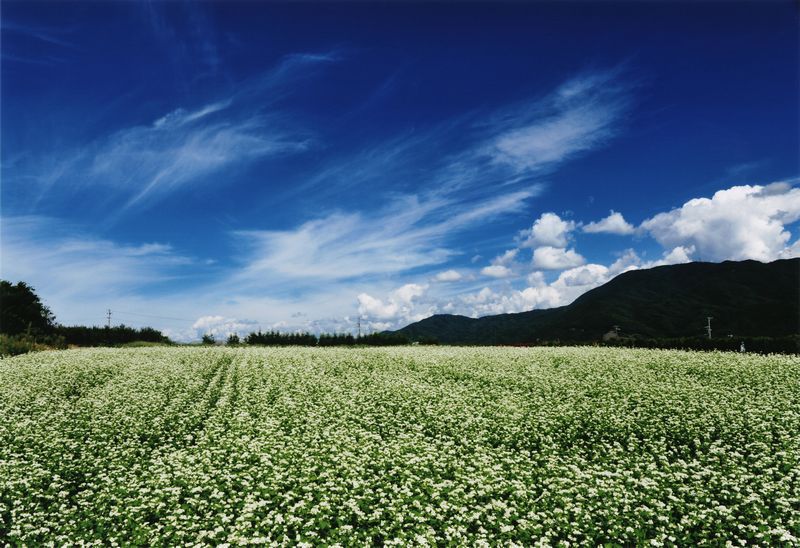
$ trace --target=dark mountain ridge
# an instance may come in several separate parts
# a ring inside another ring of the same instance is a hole
[[[397,330],[413,340],[435,339],[446,344],[520,344],[554,340],[582,342],[600,339],[616,325],[622,335],[656,338],[691,337],[705,334],[706,317],[712,317],[712,334],[716,336],[755,337],[782,337],[800,333],[800,259],[787,259],[766,263],[751,260],[716,263],[699,262],[628,271],[584,294],[567,306],[477,318],[454,315],[435,315]]]

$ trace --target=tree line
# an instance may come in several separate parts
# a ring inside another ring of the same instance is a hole
[[[277,331],[259,332],[252,332],[241,340],[238,335],[234,334],[229,335],[226,344],[231,345],[243,344],[248,345],[277,346],[319,346],[323,347],[338,346],[380,346],[407,345],[413,343],[408,337],[402,334],[381,332],[358,336],[347,333],[337,334],[329,334],[325,333],[318,335],[306,332],[300,333],[286,333]],[[215,344],[217,340],[210,334],[205,334],[203,338],[203,344]],[[424,344],[431,344],[435,341],[429,340]]]
[[[13,284],[5,280],[0,280],[0,354],[11,355],[50,348],[65,348],[70,345],[83,346],[114,346],[133,343],[170,343],[170,339],[158,330],[149,327],[137,328],[121,325],[110,327],[86,326],[65,326],[57,323],[54,314],[42,302],[31,286],[24,282]]]
[[[672,338],[658,338],[622,337],[603,342],[603,345],[608,346],[636,348],[651,348],[685,350],[718,351],[743,351],[764,354],[774,353],[779,354],[795,354],[800,353],[800,334],[780,337],[717,337],[711,338],[703,336]]]
[[[160,331],[151,327],[137,328],[121,325],[110,327],[86,326],[65,326],[57,323],[54,315],[41,301],[32,288],[24,282],[12,283],[0,279],[0,355],[11,355],[50,348],[64,348],[70,345],[83,346],[114,346],[139,343],[168,344],[173,342]],[[741,351],[764,353],[800,353],[800,335],[780,337],[740,337],[710,338],[706,337],[648,338],[633,335],[607,341],[543,341],[517,343],[524,346],[538,345],[557,346],[568,344],[600,344],[609,346],[695,350]],[[230,334],[226,342],[230,345],[301,346],[383,346],[417,344],[438,344],[435,338],[409,337],[401,333],[381,332],[355,337],[349,333],[339,334],[286,333],[276,331],[262,332],[249,333],[242,341],[237,334]],[[201,341],[205,344],[215,344],[214,336],[206,334]]]

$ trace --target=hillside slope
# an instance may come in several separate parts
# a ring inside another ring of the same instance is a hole
[[[651,337],[683,337],[703,334],[707,316],[713,316],[712,324],[714,336],[782,336],[800,333],[800,259],[788,259],[767,263],[753,261],[679,264],[626,272],[581,296],[568,306],[519,313],[490,316],[475,319],[457,315],[437,315],[409,325],[397,331],[415,339],[434,337],[443,343],[486,344],[496,343],[507,344],[534,342],[539,340],[585,341],[598,339],[615,325],[619,326],[622,333]]]

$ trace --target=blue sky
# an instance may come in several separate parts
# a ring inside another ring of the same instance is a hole
[[[798,164],[798,15],[793,2],[439,4],[324,4],[210,3],[2,3],[1,158],[2,278],[31,282],[62,323],[101,324],[109,307],[116,323],[158,326],[177,339],[257,329],[353,331],[359,316],[371,330],[397,327],[435,313],[482,315],[562,305],[625,270],[693,260],[773,260],[800,255]]]

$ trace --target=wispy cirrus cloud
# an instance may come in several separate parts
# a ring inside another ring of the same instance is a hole
[[[523,208],[526,200],[536,195],[538,188],[504,194],[491,199],[467,205],[457,203],[451,198],[436,196],[421,198],[414,196],[397,197],[383,209],[370,215],[362,213],[333,213],[325,217],[308,221],[294,229],[278,231],[240,231],[235,234],[246,241],[250,248],[244,267],[237,277],[241,280],[292,280],[295,284],[300,280],[344,281],[355,278],[399,273],[443,263],[459,252],[447,247],[448,238],[477,224]]]
[[[335,56],[323,53],[318,55],[287,56],[270,71],[239,86],[234,93],[194,109],[176,108],[148,123],[123,128],[79,146],[28,157],[25,163],[6,176],[7,185],[23,187],[34,181],[38,190],[35,205],[47,198],[58,198],[61,194],[94,187],[106,188],[113,193],[105,198],[116,204],[111,210],[111,217],[123,213],[129,208],[146,206],[184,187],[210,182],[223,185],[232,177],[210,177],[224,170],[240,169],[255,161],[298,153],[312,145],[311,132],[283,113],[277,104],[295,78],[309,76],[316,64],[332,62]],[[255,109],[251,103],[260,96],[264,96]]]
[[[0,23],[0,31],[3,36],[3,48],[0,54],[3,61],[33,65],[50,66],[68,62],[70,56],[82,49],[71,39],[74,29],[68,29],[28,24],[3,17]],[[36,55],[30,52],[37,51]]]
[[[69,29],[26,24],[22,22],[10,20],[4,18],[0,25],[0,29],[5,33],[7,39],[9,34],[13,37],[22,37],[39,41],[54,46],[71,49],[79,49],[77,45],[64,37],[73,32]]]
[[[91,180],[120,189],[131,195],[122,207],[127,208],[159,195],[169,193],[189,183],[199,182],[224,168],[241,165],[258,158],[304,150],[309,142],[303,138],[270,126],[270,120],[256,118],[234,121],[205,121],[222,107],[210,105],[195,112],[175,111],[160,119],[150,126],[131,128],[114,135],[94,154],[88,172]]]
[[[446,263],[461,252],[449,246],[449,238],[500,216],[523,212],[528,200],[539,194],[545,186],[531,177],[553,168],[577,154],[599,145],[613,134],[612,129],[628,105],[628,87],[616,81],[617,72],[597,72],[570,80],[547,96],[497,112],[482,114],[487,121],[479,122],[480,112],[376,145],[324,167],[301,185],[305,192],[317,186],[322,193],[367,186],[385,205],[368,213],[355,206],[307,220],[292,229],[238,231],[237,235],[249,242],[249,252],[245,257],[239,278],[252,280],[275,279],[343,281],[363,277],[399,274]],[[562,269],[581,264],[584,260],[573,250],[558,249],[539,260],[544,267]],[[559,245],[566,246],[566,237],[577,225],[553,215],[559,226],[543,226],[541,233],[558,231]],[[513,276],[512,267],[498,262],[484,269],[483,274],[497,278]],[[502,144],[517,140],[520,148],[513,153],[513,162],[504,157],[512,153]],[[406,180],[414,180],[417,193],[402,193]],[[442,142],[448,142],[449,154],[436,154]],[[555,142],[550,150],[538,145],[539,140]],[[421,172],[419,166],[429,166],[432,160],[434,167]],[[569,127],[571,138],[564,137]]]
[[[479,112],[430,129],[412,132],[342,157],[310,173],[304,191],[314,188],[368,188],[373,201],[339,201],[337,209],[303,217],[285,229],[259,228],[231,231],[242,252],[198,289],[182,289],[178,295],[157,301],[140,298],[139,307],[180,307],[188,315],[205,307],[196,317],[212,318],[198,326],[185,326],[185,333],[217,326],[251,325],[254,318],[269,325],[350,327],[355,321],[342,318],[359,310],[374,310],[373,327],[389,327],[440,311],[464,310],[472,314],[503,302],[516,308],[556,302],[554,287],[540,286],[494,301],[488,294],[452,299],[437,292],[464,291],[456,286],[475,280],[480,269],[465,275],[445,264],[466,253],[461,238],[498,219],[523,213],[546,186],[538,177],[587,149],[600,146],[614,133],[609,130],[624,109],[614,110],[598,98],[595,87],[606,80],[590,79],[554,90],[548,97],[499,112],[482,114],[490,121],[478,124]],[[106,188],[122,199],[122,210],[140,208],[182,189],[200,185],[222,171],[263,158],[299,152],[309,146],[309,136],[284,123],[275,106],[289,86],[318,65],[336,62],[338,53],[290,55],[267,75],[244,84],[233,94],[192,109],[175,109],[149,123],[121,129],[90,145],[86,150],[46,170],[51,186]],[[20,239],[9,251],[17,257],[28,244],[39,250],[34,257],[50,269],[71,272],[93,268],[95,256],[117,283],[106,288],[111,296],[129,286],[133,292],[177,275],[190,276],[181,266],[179,255],[162,243],[131,247],[90,237],[86,261],[60,248],[60,243]],[[585,139],[561,139],[559,153],[529,147],[518,154],[540,158],[510,162],[499,157],[498,143],[520,137],[519,130],[535,126],[558,137],[561,126],[550,123],[568,109],[575,124],[581,96],[595,109],[609,108],[607,124],[587,127]],[[517,249],[496,257],[483,274],[507,285],[526,273],[517,261]],[[59,302],[72,303],[99,299],[91,286],[59,282],[64,288]],[[565,245],[577,224],[557,218],[550,241]],[[253,112],[242,106],[263,93],[268,112]],[[400,276],[418,280],[390,291],[391,284]],[[441,283],[434,292],[426,285],[432,276]],[[311,316],[286,319],[298,311]],[[562,270],[576,263],[560,261]],[[563,255],[576,252],[559,248]]]
[[[79,312],[82,308],[81,302],[96,303],[99,297],[107,301],[126,295],[132,295],[175,279],[190,277],[189,270],[197,265],[197,260],[179,254],[170,245],[157,242],[128,245],[97,237],[61,221],[43,216],[5,216],[1,219],[2,235],[0,239],[2,254],[1,278],[9,280],[23,280],[33,285],[59,312],[72,309]]]
[[[518,173],[532,174],[550,170],[578,154],[601,146],[616,134],[621,120],[631,105],[631,85],[621,77],[621,69],[586,72],[567,81],[542,99],[520,103],[497,113],[487,125],[488,130],[493,133],[479,152],[490,159],[493,164],[506,166]]]
[[[628,84],[620,69],[584,73],[569,80],[546,95],[520,101],[499,110],[475,110],[426,128],[419,127],[370,146],[333,158],[315,173],[305,177],[296,192],[314,189],[328,194],[368,185],[372,188],[401,191],[412,182],[416,185],[423,181],[425,188],[446,195],[457,193],[466,198],[475,198],[495,193],[499,187],[523,187],[542,182],[537,179],[580,154],[604,145],[615,136],[632,102],[631,95],[632,85]]]
[[[145,20],[154,38],[162,45],[162,49],[168,54],[176,70],[182,71],[186,67],[198,63],[202,64],[205,70],[200,75],[216,73],[220,68],[222,59],[217,42],[217,31],[203,3],[174,3],[166,4],[150,2],[143,2],[138,5],[143,11]],[[179,30],[174,21],[188,22],[188,32]]]

